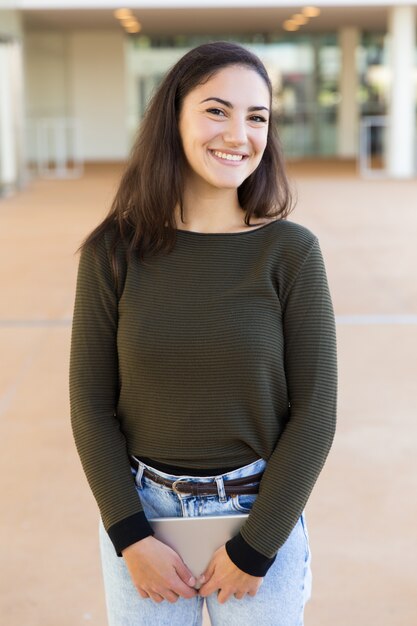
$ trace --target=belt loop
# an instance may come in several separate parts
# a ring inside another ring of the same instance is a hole
[[[138,467],[137,472],[135,478],[135,482],[138,488],[141,489],[143,488],[142,483],[142,478],[145,467],[145,466],[139,459],[138,462]]]
[[[215,479],[217,485],[219,500],[222,504],[223,503],[227,502],[226,491],[225,493],[224,482],[222,476],[216,476]]]

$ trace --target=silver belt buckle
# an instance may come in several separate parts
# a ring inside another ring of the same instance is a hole
[[[185,483],[189,482],[189,481],[179,478],[172,483],[171,489],[178,495],[180,495],[184,493],[185,492],[182,492],[178,491],[177,486],[178,483]],[[191,494],[191,491],[190,492]]]

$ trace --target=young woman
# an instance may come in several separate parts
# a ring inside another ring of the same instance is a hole
[[[235,43],[214,42],[192,49],[171,68],[151,100],[109,214],[81,245],[71,343],[70,386],[72,428],[79,456],[100,511],[99,535],[109,626],[177,626],[200,624],[204,598],[213,625],[300,626],[311,589],[310,552],[304,508],[332,444],[336,418],[337,372],[334,314],[318,239],[310,230],[286,219],[292,203],[272,110],[272,87],[265,68],[258,57]],[[176,552],[155,538],[148,518],[250,513],[239,532],[217,550],[198,582]]]

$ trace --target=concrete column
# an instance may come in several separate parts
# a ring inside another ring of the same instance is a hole
[[[394,178],[410,178],[416,175],[415,166],[415,143],[416,139],[415,124],[415,87],[413,79],[415,46],[416,10],[414,6],[395,6],[390,8],[389,17],[389,57],[391,80],[388,108],[387,159],[387,169],[390,176]]]
[[[339,30],[338,34],[341,51],[341,69],[339,87],[341,98],[338,110],[337,145],[337,153],[339,157],[346,158],[351,158],[356,156],[358,152],[358,143],[359,111],[357,100],[358,78],[356,64],[356,51],[359,44],[360,32],[356,27],[346,27]]]
[[[22,53],[23,28],[21,14],[15,10],[5,10],[2,5],[0,9],[0,185],[7,190],[22,186],[25,172],[24,167],[23,107],[23,80]]]
[[[11,72],[11,49],[13,44],[0,41],[0,188],[8,188],[14,186],[17,180],[17,159],[16,146],[15,127],[13,109],[12,77]]]

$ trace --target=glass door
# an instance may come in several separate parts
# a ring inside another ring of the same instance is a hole
[[[337,108],[339,100],[338,78],[340,71],[340,56],[336,36],[304,36],[268,45],[266,51],[256,50],[266,64],[274,85],[274,111],[285,153],[290,158],[301,158],[307,156],[331,156],[336,154],[337,144]]]

